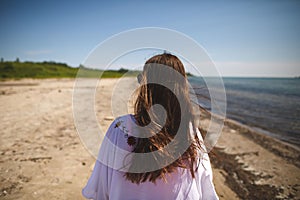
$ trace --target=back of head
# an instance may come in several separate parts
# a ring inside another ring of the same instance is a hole
[[[178,167],[189,168],[194,177],[194,170],[193,165],[196,158],[197,150],[197,143],[191,142],[192,138],[189,128],[189,123],[193,121],[193,115],[191,103],[189,97],[189,90],[185,70],[181,61],[176,56],[165,53],[153,57],[146,61],[143,71],[141,75],[140,86],[135,104],[135,111],[134,109],[135,118],[139,126],[146,127],[142,130],[150,133],[150,137],[146,138],[138,138],[133,152],[138,153],[146,153],[156,151],[160,151],[161,159],[154,157],[150,164],[158,166],[156,170],[142,173],[133,173],[127,172],[125,176],[129,180],[135,183],[139,183],[147,181],[155,182],[159,178],[164,179],[166,174],[172,172]],[[183,132],[181,139],[175,143],[179,146],[183,143],[189,142],[191,144],[182,155],[173,162],[166,166],[160,162],[166,158],[173,158],[175,155],[168,151],[164,151],[164,147],[175,138],[179,131]],[[142,163],[133,157],[131,167],[136,168],[143,164],[147,165],[148,163]],[[190,160],[189,166],[186,166],[184,160]]]

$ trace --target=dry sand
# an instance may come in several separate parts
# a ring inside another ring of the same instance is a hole
[[[1,82],[0,87],[1,132],[0,137],[0,199],[82,199],[81,190],[85,185],[90,174],[95,160],[84,147],[79,138],[73,121],[72,104],[72,95],[74,80],[70,79],[55,79],[37,80],[26,79],[22,80]],[[248,128],[231,121],[227,119],[223,132],[211,157],[214,174],[214,184],[221,199],[300,199],[300,189],[299,150],[276,140],[256,133]],[[111,111],[111,96],[114,84],[118,83],[118,79],[102,79],[101,84],[97,89],[96,104],[97,116],[100,125],[105,132],[112,121],[115,114],[120,114]],[[203,133],[210,121],[205,118],[201,121],[203,128]],[[117,92],[121,95],[127,96],[126,85],[123,84],[124,90]],[[128,83],[136,81],[129,78]]]

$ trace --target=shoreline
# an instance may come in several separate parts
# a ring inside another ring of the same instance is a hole
[[[296,146],[298,145],[287,140],[280,139],[280,137],[283,138],[282,136],[278,136],[278,134],[269,130],[267,130],[258,126],[249,125],[238,121],[239,120],[236,120],[229,118],[226,117],[227,121],[231,123],[236,124],[238,126],[244,127],[248,129],[252,132],[255,132],[260,135],[265,136],[268,138],[270,138],[276,140],[276,141],[284,144],[290,146],[290,147],[295,149],[299,151],[300,151],[300,146]]]
[[[256,132],[265,136],[273,138],[274,140],[278,140],[280,142],[284,143],[286,145],[290,146],[290,147],[295,149],[299,151],[300,151],[300,146],[294,143],[287,140],[284,140],[284,138],[280,139],[282,138],[276,136],[276,133],[270,132],[272,131],[265,130],[259,127],[252,126],[248,126],[251,127],[249,128]]]
[[[276,153],[283,158],[300,168],[300,148],[292,144],[273,137],[265,134],[254,129],[251,126],[245,125],[237,121],[230,119],[226,118],[225,122],[226,123],[224,124],[233,129],[243,129],[240,133],[257,143],[263,147],[271,151]],[[285,150],[287,150],[291,152],[291,154],[287,154]]]
[[[267,132],[271,133],[275,135],[276,134],[258,127],[251,126],[230,118],[226,117],[224,117],[225,118],[224,122],[224,126],[227,125],[234,128],[242,128],[247,132],[249,132],[249,139],[251,138],[253,139],[258,137],[259,141],[266,139],[267,140],[271,140],[277,143],[282,147],[285,147],[289,149],[294,152],[300,152],[300,147],[292,143],[287,142],[280,139],[267,134]],[[209,113],[202,112],[200,118],[209,119],[210,119],[210,115],[212,115],[212,118],[215,118],[221,120],[224,118],[221,116],[213,113]],[[265,148],[271,148],[262,142],[261,145],[265,145]]]

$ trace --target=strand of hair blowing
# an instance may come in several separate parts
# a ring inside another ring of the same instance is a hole
[[[201,148],[199,140],[196,135],[192,136],[189,127],[189,123],[194,121],[191,102],[190,103],[189,92],[184,66],[176,56],[165,53],[151,58],[145,63],[143,73],[142,84],[139,89],[134,109],[135,118],[139,126],[145,127],[151,122],[155,122],[156,126],[143,130],[149,132],[151,136],[147,138],[138,138],[133,153],[145,153],[158,151],[158,154],[153,155],[150,161],[144,162],[137,159],[134,155],[132,158],[130,169],[136,169],[150,164],[158,170],[148,172],[138,173],[127,172],[125,175],[126,179],[137,184],[148,181],[154,182],[158,179],[166,180],[166,175],[173,172],[179,167],[189,169],[193,178],[195,178],[196,164],[198,152]],[[147,83],[147,81],[160,75],[164,74],[159,67],[152,67],[156,64],[158,64],[170,67],[184,77],[183,81],[175,81],[170,73],[168,77],[165,77],[166,81],[172,81],[171,86],[167,88],[162,85],[153,83]],[[165,124],[160,124],[161,120],[161,113],[152,112],[150,117],[149,111],[151,107],[156,104],[163,106],[166,112],[166,119]],[[176,141],[172,151],[167,151],[163,150],[164,146],[173,140],[179,130],[179,125],[184,132],[183,136]],[[174,152],[182,145],[186,145],[186,143],[191,144],[182,155],[178,155]],[[164,160],[168,160],[174,158],[178,158],[168,166],[163,163]]]

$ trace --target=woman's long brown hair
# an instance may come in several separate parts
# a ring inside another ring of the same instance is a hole
[[[146,153],[156,151],[160,151],[160,155],[165,158],[171,158],[176,157],[175,161],[168,165],[153,171],[138,173],[127,172],[125,175],[126,179],[137,184],[148,181],[154,182],[158,179],[166,180],[166,175],[173,172],[179,167],[189,169],[193,179],[195,176],[195,172],[197,169],[196,163],[198,158],[198,153],[201,148],[200,141],[196,134],[194,124],[193,125],[193,132],[190,134],[189,123],[194,123],[194,113],[193,115],[192,105],[189,96],[189,89],[185,71],[183,64],[176,56],[166,53],[154,56],[145,63],[141,79],[141,84],[134,107],[134,114],[137,124],[143,127],[147,126],[150,122],[155,121],[159,129],[148,128],[146,131],[153,132],[149,138],[138,138],[133,151],[135,153]],[[178,131],[184,131],[179,135],[183,135],[178,142],[177,140],[177,145],[183,145],[188,143],[188,148],[179,157],[173,154],[169,151],[164,151],[163,147],[173,140]],[[150,113],[149,111],[152,106],[158,104],[163,106],[166,112],[164,124],[160,124],[161,113]],[[158,67],[161,65],[169,67],[178,74],[184,78],[180,79],[174,79],[172,73],[167,75],[162,71],[163,67]],[[131,163],[131,168],[138,168],[141,163],[133,156]],[[169,87],[151,82],[150,80],[155,80],[158,79],[167,81]],[[153,158],[153,162],[159,162],[159,159]],[[155,165],[160,166],[160,163],[150,163]],[[143,164],[147,165],[147,163],[142,163]],[[184,128],[179,128],[180,126]]]

